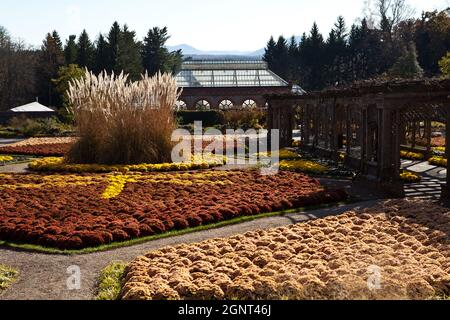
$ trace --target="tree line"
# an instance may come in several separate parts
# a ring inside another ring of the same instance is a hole
[[[318,26],[315,22],[308,34],[304,33],[298,42],[294,36],[288,40],[281,35],[276,42],[273,36],[269,41],[265,50],[264,60],[268,63],[270,69],[285,79],[301,86],[307,90],[319,90],[330,86],[343,85],[359,80],[379,78],[415,78],[424,76],[431,77],[440,75],[439,62],[447,53],[450,49],[450,25],[449,10],[429,12],[424,12],[419,19],[410,18],[411,12],[404,0],[378,0],[375,8],[370,8],[370,14],[359,22],[348,28],[344,19],[340,16],[326,39],[320,32]]]
[[[27,45],[21,41],[13,40],[5,28],[0,26],[0,111],[9,109],[18,105],[30,102],[38,98],[41,103],[50,106],[61,107],[64,103],[64,93],[69,79],[80,76],[84,68],[99,73],[104,70],[118,74],[123,71],[129,74],[132,80],[138,79],[142,73],[147,72],[151,75],[155,75],[158,71],[175,73],[181,67],[182,57],[182,51],[169,52],[165,45],[170,36],[166,27],[162,28],[155,27],[150,29],[142,42],[138,40],[135,32],[126,25],[121,27],[116,21],[106,35],[100,34],[93,42],[85,29],[79,36],[71,35],[64,43],[57,31],[49,32],[43,41],[41,48],[37,50]]]

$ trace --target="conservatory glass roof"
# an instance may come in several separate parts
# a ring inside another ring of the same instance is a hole
[[[180,71],[176,76],[178,86],[183,87],[265,87],[281,87],[288,86],[287,82],[269,70],[266,63],[260,60],[190,60],[183,63]]]

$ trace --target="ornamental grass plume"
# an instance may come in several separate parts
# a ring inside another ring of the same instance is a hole
[[[82,164],[125,164],[156,163],[170,162],[172,146],[171,136],[175,126],[175,120],[173,108],[180,94],[175,80],[171,75],[159,73],[153,77],[144,74],[139,82],[130,82],[127,75],[122,73],[118,76],[104,72],[97,76],[86,70],[85,77],[70,83],[68,95],[70,103],[70,110],[73,114],[78,132],[79,139],[70,150],[67,156],[68,162]]]

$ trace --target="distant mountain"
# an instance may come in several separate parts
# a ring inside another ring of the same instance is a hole
[[[174,51],[181,50],[185,56],[200,56],[204,57],[204,56],[208,57],[213,56],[234,56],[241,57],[239,56],[256,57],[261,57],[264,53],[264,48],[254,51],[249,52],[243,51],[203,51],[186,44],[180,44],[182,45],[170,46],[167,47],[169,51]]]
[[[194,47],[187,44],[181,44],[174,46],[168,46],[169,51],[174,51],[181,50],[185,56],[194,56],[198,58],[200,56],[203,58],[213,58],[218,56],[233,57],[239,58],[240,57],[250,57],[259,58],[263,56],[265,52],[265,47],[255,51],[206,51],[200,50]],[[302,38],[299,36],[294,36],[298,44]],[[289,44],[291,38],[287,38],[288,44]]]

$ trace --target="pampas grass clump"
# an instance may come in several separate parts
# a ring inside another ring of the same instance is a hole
[[[158,74],[150,78],[146,73],[139,82],[130,82],[127,75],[121,74],[117,76],[108,74],[104,72],[97,76],[90,72],[86,71],[85,78],[71,82],[68,94],[72,112],[76,123],[79,139],[73,146],[67,156],[67,161],[72,163],[89,164],[95,163],[106,164],[126,164],[157,163],[170,162],[172,146],[171,136],[176,127],[173,108],[180,94],[174,78],[167,74]]]

